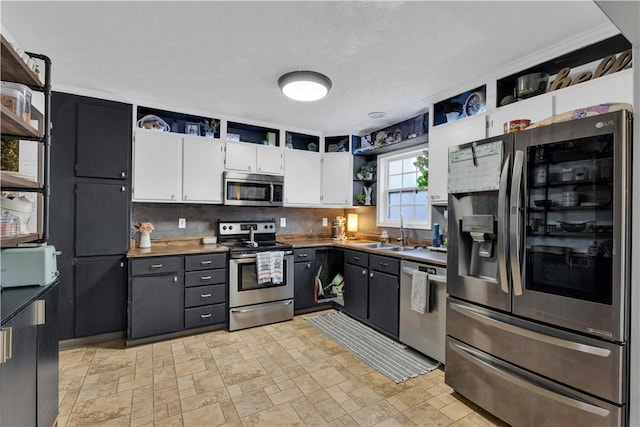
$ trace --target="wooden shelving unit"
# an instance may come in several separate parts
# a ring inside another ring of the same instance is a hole
[[[1,79],[5,81],[27,85],[33,90],[44,93],[44,115],[32,107],[32,118],[39,121],[39,129],[34,128],[11,110],[3,105],[0,106],[0,112],[1,124],[0,128],[2,140],[27,140],[36,141],[41,145],[38,157],[38,178],[34,179],[13,171],[0,171],[0,183],[2,191],[8,193],[37,193],[37,215],[33,220],[37,221],[37,232],[17,235],[0,238],[0,247],[14,247],[24,243],[43,242],[48,239],[48,213],[50,138],[50,114],[51,80],[50,74],[51,62],[48,57],[33,53],[27,53],[31,57],[44,62],[45,84],[41,82],[39,76],[30,69],[5,38],[0,35],[1,55]]]

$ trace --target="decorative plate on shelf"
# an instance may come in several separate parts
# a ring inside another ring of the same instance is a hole
[[[485,93],[480,91],[476,91],[471,93],[467,98],[462,109],[467,116],[471,116],[486,110],[486,98]]]

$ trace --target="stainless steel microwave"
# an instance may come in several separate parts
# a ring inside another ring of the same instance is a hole
[[[275,175],[252,174],[236,172],[224,172],[224,205],[247,206],[283,206],[283,197],[284,177]]]

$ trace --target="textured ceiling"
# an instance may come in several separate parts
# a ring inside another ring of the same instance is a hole
[[[110,94],[147,106],[167,107],[179,111],[244,118],[328,133],[373,130],[423,112],[428,108],[424,99],[444,90],[468,83],[470,88],[487,82],[479,79],[522,58],[568,38],[611,23],[592,1],[428,2],[415,1],[341,2],[320,1],[255,2],[239,1],[217,2],[116,2],[2,1],[0,7],[2,27],[26,50],[44,53],[53,60],[53,88],[71,87]],[[332,78],[333,88],[325,99],[308,104],[285,99],[277,86],[278,76],[298,68],[319,71]],[[382,119],[369,119],[367,113],[381,110],[388,114]]]

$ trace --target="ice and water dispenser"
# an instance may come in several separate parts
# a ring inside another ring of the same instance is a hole
[[[474,214],[470,215],[464,215],[460,218],[458,241],[457,241],[459,257],[459,274],[467,276],[497,280],[497,262],[496,249],[497,245],[496,226],[496,220],[494,215],[488,214]]]

